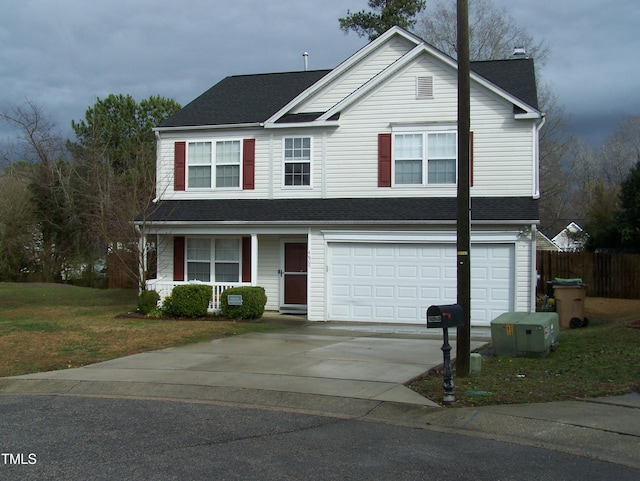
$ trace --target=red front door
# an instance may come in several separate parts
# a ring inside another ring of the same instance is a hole
[[[284,305],[307,305],[307,243],[284,243]]]

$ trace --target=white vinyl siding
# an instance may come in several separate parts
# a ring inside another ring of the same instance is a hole
[[[382,70],[392,64],[412,49],[415,45],[405,39],[397,38],[376,50],[360,63],[355,65],[341,76],[338,82],[332,84],[328,87],[321,89],[295,109],[293,113],[304,112],[324,112],[354,92],[364,84],[375,76]]]
[[[378,172],[376,159],[378,154],[377,134],[402,130],[406,125],[421,126],[425,133],[435,125],[447,124],[455,127],[457,115],[457,82],[454,70],[423,58],[366,97],[354,107],[341,112],[339,129],[331,134],[327,162],[327,197],[398,196],[396,189],[381,189],[377,187]],[[536,191],[532,177],[534,132],[532,121],[513,119],[513,105],[472,81],[472,108],[471,129],[474,133],[474,152],[472,196],[530,196]],[[437,189],[425,189],[422,185],[402,186],[402,196],[456,196],[456,188],[454,183],[439,185]],[[426,110],[424,102],[415,99],[416,76],[433,75],[435,96]]]
[[[281,243],[280,236],[274,235],[260,235],[258,238],[258,285],[264,288],[267,297],[266,310],[279,310],[280,284],[280,278],[278,271],[281,267],[280,255]]]

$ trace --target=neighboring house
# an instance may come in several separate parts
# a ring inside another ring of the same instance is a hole
[[[539,251],[560,251],[560,248],[539,229],[536,233],[536,249]]]
[[[574,222],[571,222],[560,232],[556,236],[552,238],[552,242],[557,245],[560,251],[565,252],[579,252],[583,250],[588,240],[588,235],[579,225]]]
[[[230,285],[257,285],[266,288],[268,310],[307,312],[307,319],[426,324],[426,309],[433,304],[456,303],[457,62],[413,35],[396,26],[331,70],[232,76],[222,80],[157,127],[157,203],[136,222],[144,236],[158,236],[158,277],[147,284],[166,296],[173,286],[195,280],[215,285],[213,307],[217,307],[219,292]],[[535,310],[535,234],[538,221],[538,135],[544,119],[538,109],[533,61],[524,59],[472,63],[471,88],[472,171],[471,176],[471,325],[488,325],[493,318],[507,311]]]

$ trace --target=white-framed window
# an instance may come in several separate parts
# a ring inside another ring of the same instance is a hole
[[[187,185],[188,189],[233,188],[240,188],[241,166],[241,140],[218,140],[216,141],[206,141],[188,142],[187,149]]]
[[[203,238],[188,238],[186,244],[187,252],[186,256],[187,262],[187,280],[191,281],[195,280],[203,282],[211,282],[211,240]]]
[[[214,255],[215,269],[215,282],[239,282],[240,278],[240,239],[215,239],[215,251]]]
[[[428,134],[428,184],[456,184],[457,146],[457,136],[456,132],[436,132]]]
[[[212,152],[212,142],[188,142],[188,149],[187,161],[188,171],[188,188],[211,188]]]
[[[203,282],[239,282],[241,265],[240,260],[241,253],[240,238],[187,238],[186,245],[187,281],[195,280]]]
[[[395,182],[395,184],[401,185],[410,184],[423,184],[424,146],[424,137],[422,133],[409,133],[407,134],[397,134],[394,139]]]
[[[311,186],[311,164],[312,160],[311,149],[312,141],[311,137],[287,137],[283,139],[283,185],[287,187]]]
[[[424,132],[415,131],[395,133],[393,137],[393,177],[395,186],[447,184],[455,184],[457,176],[456,168],[457,164],[457,131],[443,130],[442,131]]]
[[[241,144],[239,140],[216,141],[215,161],[216,169],[216,188],[231,187],[240,187]]]

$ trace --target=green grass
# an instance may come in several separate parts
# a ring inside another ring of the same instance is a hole
[[[543,358],[513,357],[493,357],[489,348],[484,350],[480,375],[469,378],[456,378],[454,373],[456,406],[470,406],[554,401],[621,394],[640,390],[640,330],[627,327],[629,321],[640,318],[640,300],[637,305],[620,312],[613,308],[608,311],[587,310],[587,316],[591,321],[587,328],[561,330],[560,343],[555,352]],[[443,401],[442,368],[437,368],[409,384],[410,388],[437,402]],[[616,300],[605,300],[613,305]]]
[[[134,311],[137,306],[137,292],[129,290],[101,290],[54,284],[28,284],[0,283],[0,377],[76,367],[141,352],[204,341],[248,332],[269,330],[281,327],[276,325],[215,320],[175,320],[123,317],[118,315]]]

